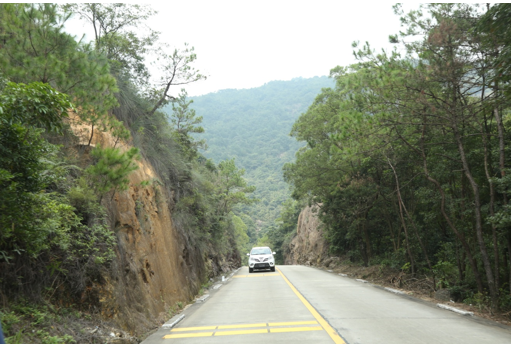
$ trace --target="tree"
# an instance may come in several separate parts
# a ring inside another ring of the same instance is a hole
[[[45,161],[50,161],[57,155],[57,147],[48,143],[42,136],[44,130],[60,133],[63,127],[62,119],[67,115],[67,110],[73,108],[67,97],[43,83],[17,84],[9,82],[0,94],[0,240],[0,251],[5,259],[15,253],[20,254],[25,251],[30,255],[36,256],[44,249],[49,247],[48,236],[55,234],[56,243],[62,239],[60,235],[68,229],[72,220],[72,208],[44,192],[44,189],[59,176],[47,173],[48,167]],[[64,240],[61,245],[67,245]]]
[[[1,4],[0,9],[0,39],[3,43],[0,52],[0,64],[4,77],[14,82],[32,82],[36,81],[47,83],[60,92],[67,94],[72,98],[75,103],[81,105],[76,110],[80,118],[91,125],[91,139],[94,132],[94,128],[101,124],[110,109],[118,104],[114,94],[117,90],[115,79],[110,74],[110,68],[104,56],[92,49],[89,45],[77,43],[71,36],[63,31],[63,25],[70,16],[58,13],[56,4]]]
[[[175,101],[177,98],[169,94],[171,86],[184,85],[201,80],[205,80],[207,77],[199,72],[196,68],[192,66],[197,57],[194,51],[194,47],[189,47],[186,42],[183,49],[174,49],[173,54],[167,54],[161,51],[157,59],[160,66],[161,75],[158,87],[152,89],[150,93],[150,98],[154,100],[154,107],[147,113],[151,116],[160,108],[165,105],[170,101]]]
[[[172,104],[172,114],[170,117],[170,121],[174,128],[175,132],[176,141],[180,143],[183,149],[188,156],[193,157],[197,155],[198,149],[206,149],[206,145],[205,140],[200,140],[196,141],[192,135],[194,133],[203,133],[204,129],[201,125],[203,118],[202,116],[197,117],[194,109],[190,108],[190,106],[193,102],[193,100],[187,101],[187,93],[183,88],[178,98]]]
[[[92,3],[90,4],[67,4],[63,6],[64,11],[74,14],[78,14],[80,18],[90,23],[94,30],[94,46],[97,51],[103,53],[109,59],[113,74],[117,75],[121,73],[129,74],[131,81],[140,86],[144,86],[150,76],[145,63],[145,56],[158,39],[159,33],[144,25],[144,21],[157,13],[146,5],[116,3],[108,4]],[[142,26],[148,35],[140,35]]]
[[[251,199],[246,196],[247,193],[251,193],[255,191],[255,186],[249,186],[243,176],[245,172],[244,169],[238,169],[235,165],[235,159],[223,161],[218,164],[218,195],[220,203],[220,209],[224,214],[228,214],[236,204],[248,204],[258,201],[255,199]]]
[[[96,159],[96,163],[88,167],[86,171],[89,175],[91,179],[93,189],[99,197],[100,202],[106,193],[112,190],[117,191],[123,191],[127,189],[129,185],[128,175],[132,172],[138,169],[138,165],[134,161],[138,156],[139,150],[134,147],[123,153],[119,148],[102,148],[99,146],[92,150],[91,155]]]

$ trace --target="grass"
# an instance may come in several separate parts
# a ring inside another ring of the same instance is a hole
[[[123,334],[127,342],[130,340],[128,336],[124,335],[124,332],[114,327],[109,323],[101,319],[99,315],[91,314],[78,310],[75,306],[63,307],[46,302],[35,304],[22,300],[14,302],[10,302],[7,307],[0,308],[0,319],[4,333],[6,343],[15,344],[31,343],[46,344],[102,343],[106,343],[110,341],[111,337],[109,336],[111,332]],[[91,332],[97,328],[102,331]]]

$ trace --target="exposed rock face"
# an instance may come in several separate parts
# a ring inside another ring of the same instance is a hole
[[[229,264],[226,259],[213,256],[206,257],[195,247],[189,244],[188,235],[183,231],[178,231],[173,225],[172,219],[173,199],[166,190],[154,182],[147,186],[140,186],[141,181],[152,181],[158,176],[147,160],[142,159],[138,162],[139,168],[130,175],[130,186],[127,191],[119,192],[104,198],[109,214],[111,226],[117,235],[116,260],[112,263],[110,271],[103,276],[103,282],[89,288],[81,300],[99,303],[101,312],[105,317],[113,319],[119,326],[133,334],[139,334],[166,321],[165,312],[178,301],[190,301],[198,292],[202,283],[212,272],[221,273],[230,269],[240,263],[240,258],[229,258]],[[92,146],[112,147],[115,141],[110,134],[95,130],[92,142]],[[85,147],[90,137],[90,128],[73,122],[71,127],[80,140],[78,147]],[[126,150],[130,146],[118,143],[116,147]]]
[[[306,207],[299,215],[297,227],[297,234],[292,240],[289,246],[289,253],[285,259],[285,264],[317,265],[328,256],[328,245],[323,236],[323,233],[321,229],[321,222],[318,217],[318,213],[319,209],[318,204],[310,207]]]

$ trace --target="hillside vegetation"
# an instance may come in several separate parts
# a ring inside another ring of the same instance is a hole
[[[285,164],[284,178],[293,186],[293,198],[321,205],[320,216],[330,252],[366,266],[373,264],[392,267],[412,275],[414,279],[426,275],[432,278],[431,290],[448,289],[452,299],[509,313],[511,309],[511,271],[510,154],[511,98],[510,77],[511,35],[509,29],[511,6],[507,4],[481,6],[466,4],[432,4],[405,14],[397,4],[395,10],[403,25],[403,32],[389,37],[396,47],[392,52],[376,52],[368,45],[354,45],[358,63],[351,66],[332,68],[330,76],[336,80],[336,86],[322,91],[309,108],[293,125],[292,136],[305,145],[296,153],[296,162]],[[276,244],[294,231],[283,223],[275,230]],[[297,213],[289,212],[285,219],[293,219]]]
[[[245,170],[248,183],[257,187],[253,195],[261,202],[243,207],[243,211],[250,219],[245,218],[246,223],[251,226],[249,230],[253,241],[255,240],[254,228],[268,230],[280,213],[282,203],[290,196],[288,185],[282,179],[282,166],[294,159],[294,153],[302,145],[289,137],[293,122],[304,112],[322,88],[333,86],[333,81],[326,76],[310,78],[298,78],[288,81],[272,81],[260,87],[250,89],[224,90],[202,96],[194,97],[191,106],[203,120],[204,134],[200,136],[206,140],[207,148],[203,154],[216,162],[234,158],[237,165]]]
[[[136,235],[152,236],[151,219],[164,212],[172,216],[162,228],[168,232],[164,238],[182,242],[173,245],[182,253],[175,265],[181,273],[190,271],[190,276],[177,277],[188,286],[177,286],[172,294],[159,289],[159,308],[172,306],[180,298],[191,298],[219,269],[220,261],[231,260],[230,266],[240,265],[240,251],[244,251],[248,240],[243,222],[233,212],[238,205],[253,203],[247,195],[255,189],[243,179],[243,173],[231,159],[213,163],[197,151],[201,143],[191,135],[201,132],[200,121],[187,107],[186,93],[177,91],[175,84],[184,85],[204,78],[194,67],[196,56],[193,48],[187,45],[169,52],[158,44],[158,33],[146,28],[144,37],[139,30],[154,13],[149,7],[126,4],[76,4],[61,6],[53,4],[0,4],[0,318],[8,342],[41,343],[92,341],[91,334],[76,330],[75,335],[66,334],[52,323],[61,320],[61,309],[72,315],[113,315],[112,311],[101,310],[101,302],[117,303],[104,295],[112,284],[126,291],[127,311],[120,323],[132,333],[150,323],[148,308],[143,303],[151,298],[139,295],[136,303],[129,303],[139,283],[144,286],[143,293],[148,293],[152,275],[164,274],[146,260],[139,272],[132,269],[141,263],[128,262],[138,253],[127,252],[126,239]],[[91,27],[100,28],[90,45],[83,43],[63,31],[63,25],[70,15],[81,16]],[[151,49],[160,57],[161,84],[149,84],[149,72],[145,64],[145,53]],[[134,210],[126,211],[136,224],[123,224],[116,216],[120,199],[134,203]],[[155,172],[155,177],[133,185],[129,176],[144,164],[150,164],[143,169]],[[128,318],[136,312],[128,308],[137,308],[147,317],[142,324]],[[154,196],[154,205],[144,205],[142,199],[133,199],[146,188],[145,196]],[[113,138],[110,147],[97,140],[100,132]],[[85,139],[75,136],[76,125],[88,133]],[[168,114],[160,110],[171,101],[175,104]],[[153,206],[154,216],[145,212]],[[38,331],[25,332],[27,326]],[[112,306],[118,315],[120,306]],[[171,258],[162,254],[162,261]],[[163,204],[169,209],[158,210]]]

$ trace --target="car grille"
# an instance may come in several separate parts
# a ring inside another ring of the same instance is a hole
[[[258,262],[267,262],[269,258],[255,258],[255,261]]]

